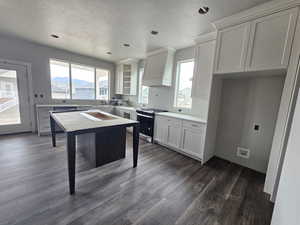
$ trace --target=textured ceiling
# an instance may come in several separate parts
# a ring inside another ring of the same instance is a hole
[[[214,30],[210,22],[236,13],[267,1],[266,0],[152,0],[0,0],[0,34],[10,35],[46,45],[64,49],[86,55],[113,61],[117,61],[128,57],[139,58],[144,57],[147,51],[163,47],[181,48],[192,44],[194,40],[199,34]],[[198,8],[204,5],[211,7],[209,13],[205,16],[198,14]],[[150,34],[150,30],[156,30],[160,33],[156,37]],[[61,38],[55,39],[49,36],[56,33]],[[122,43],[129,43],[132,47],[126,48]],[[113,55],[106,55],[109,50]]]

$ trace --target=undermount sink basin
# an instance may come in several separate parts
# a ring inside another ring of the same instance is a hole
[[[81,113],[83,115],[88,118],[92,120],[98,121],[109,120],[116,119],[116,118],[100,112],[93,111],[90,111]]]

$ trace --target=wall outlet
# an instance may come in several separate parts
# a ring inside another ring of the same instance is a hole
[[[254,127],[253,127],[255,131],[259,131],[260,129],[260,125],[258,124],[254,124]]]
[[[238,157],[247,158],[247,160],[250,156],[250,149],[242,148],[243,147],[238,147],[237,150],[237,155]]]

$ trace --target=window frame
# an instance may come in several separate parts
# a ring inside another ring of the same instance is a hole
[[[177,110],[180,110],[180,112],[190,112],[192,110],[193,102],[193,101],[191,102],[191,106],[189,107],[184,107],[178,106],[177,98],[178,94],[179,84],[180,74],[181,70],[180,69],[180,65],[183,63],[194,62],[193,75],[194,78],[195,59],[196,58],[188,58],[190,59],[186,59],[177,61],[176,66],[176,71],[175,76],[176,74],[175,80],[174,93],[173,108]],[[193,78],[192,81],[193,83]],[[192,98],[190,99],[192,100]],[[192,85],[193,87],[193,84]]]
[[[93,84],[94,92],[94,98],[88,99],[73,98],[73,95],[72,90],[73,92],[72,88],[70,91],[71,95],[71,100],[80,101],[84,101],[97,100],[95,94],[96,96],[96,67],[86,65],[82,64],[69,62],[70,80],[71,78],[70,82],[70,86],[71,88],[73,87],[72,80],[72,65],[74,66],[78,66],[87,67],[91,68],[93,72],[94,86]]]
[[[109,70],[97,67],[94,68],[95,73],[94,71],[95,77],[95,100],[102,101],[108,101],[110,100],[111,92],[110,94],[111,90],[111,71]],[[96,80],[97,74],[97,69],[102,70],[106,70],[108,73],[108,99],[106,100],[97,99],[97,81],[96,83],[97,78]]]
[[[66,61],[59,59],[53,58],[49,58],[49,71],[50,83],[51,99],[54,100],[60,100],[64,101],[68,100],[81,101],[109,101],[111,96],[111,92],[110,94],[111,88],[111,71],[108,69],[88,65],[70,61]],[[89,67],[93,69],[94,76],[94,98],[88,99],[81,99],[73,98],[72,89],[72,65],[78,66]],[[69,72],[69,77],[68,75],[69,83],[70,98],[53,98],[52,91],[52,85],[51,66],[51,61],[55,61],[64,63],[68,64]],[[105,100],[97,99],[97,93],[96,86],[97,88],[96,79],[96,73],[97,69],[102,70],[104,70],[108,72],[108,100]]]
[[[142,96],[142,89],[144,85],[142,85],[142,78],[143,76],[141,76],[141,71],[143,71],[143,75],[144,75],[144,69],[146,68],[142,67],[139,70],[138,79],[139,77],[138,88],[138,104],[143,105],[148,105],[149,103],[149,86],[148,89],[147,103],[142,102],[141,100],[143,99]],[[147,87],[146,85],[145,87]]]
[[[72,95],[71,90],[72,86],[71,81],[71,73],[70,68],[71,70],[70,63],[68,62],[63,60],[52,58],[50,58],[49,61],[49,69],[50,83],[51,99],[54,100],[72,100]],[[54,61],[68,64],[68,68],[69,72],[68,76],[69,82],[68,80],[69,86],[69,93],[70,97],[68,98],[53,98],[52,91],[52,85],[51,68],[51,61]]]

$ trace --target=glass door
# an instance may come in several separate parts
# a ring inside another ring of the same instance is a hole
[[[16,133],[20,132],[31,131],[30,106],[29,102],[28,87],[28,81],[27,76],[26,67],[21,65],[15,65],[6,63],[4,64],[0,63],[0,134]]]

